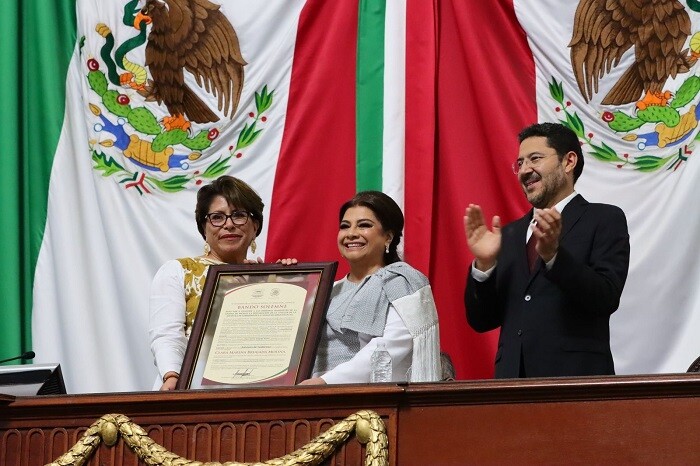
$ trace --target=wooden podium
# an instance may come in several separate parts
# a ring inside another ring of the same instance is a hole
[[[700,448],[696,439],[700,430],[700,374],[668,374],[664,375],[450,382],[427,384],[394,384],[299,387],[214,391],[153,392],[26,397],[0,396],[0,466],[31,466],[49,463],[70,449],[93,422],[107,413],[121,413],[143,428],[151,439],[178,455],[191,460],[257,462],[280,457],[308,443],[314,437],[355,412],[369,408],[380,415],[387,429],[389,465],[537,464],[700,464]],[[113,446],[101,444],[87,465],[139,465],[138,457],[118,438]],[[364,446],[351,436],[324,465],[364,465]]]

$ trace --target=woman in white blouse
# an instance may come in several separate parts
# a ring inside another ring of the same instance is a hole
[[[370,358],[378,342],[383,341],[392,358],[392,381],[437,381],[441,378],[439,336],[437,314],[430,286],[426,277],[420,272],[401,260],[397,252],[405,220],[400,208],[388,195],[377,191],[365,191],[359,193],[341,207],[339,216],[338,247],[341,254],[347,261],[350,268],[348,275],[334,284],[329,307],[315,362],[313,377],[301,384],[361,383],[370,381]]]
[[[195,212],[197,227],[205,242],[203,255],[170,260],[159,269],[154,278],[151,288],[149,334],[154,361],[160,375],[154,389],[171,390],[175,388],[186,349],[188,339],[195,317],[209,266],[213,264],[255,262],[246,259],[248,249],[255,253],[255,239],[260,232],[263,222],[262,212],[264,205],[258,194],[247,184],[239,179],[229,176],[223,176],[198,190]]]

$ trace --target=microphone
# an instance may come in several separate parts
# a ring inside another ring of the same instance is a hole
[[[8,362],[19,359],[27,360],[32,359],[35,357],[35,353],[32,351],[28,351],[18,356],[6,359],[0,360],[0,364]]]

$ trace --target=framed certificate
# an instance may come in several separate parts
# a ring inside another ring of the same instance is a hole
[[[210,265],[186,351],[177,389],[198,389],[293,385],[310,377],[338,262],[323,262],[292,265],[270,264]]]

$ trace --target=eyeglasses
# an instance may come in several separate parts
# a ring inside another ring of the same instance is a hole
[[[556,155],[557,154],[548,154],[532,153],[529,158],[520,158],[512,164],[512,170],[514,174],[518,174],[519,172],[523,170],[526,165],[532,168],[536,168],[542,164],[543,159],[552,155]]]
[[[252,214],[246,211],[238,210],[228,215],[221,212],[215,212],[205,215],[205,218],[207,218],[211,225],[215,227],[223,227],[226,223],[227,219],[231,219],[233,224],[239,226],[245,225]]]

